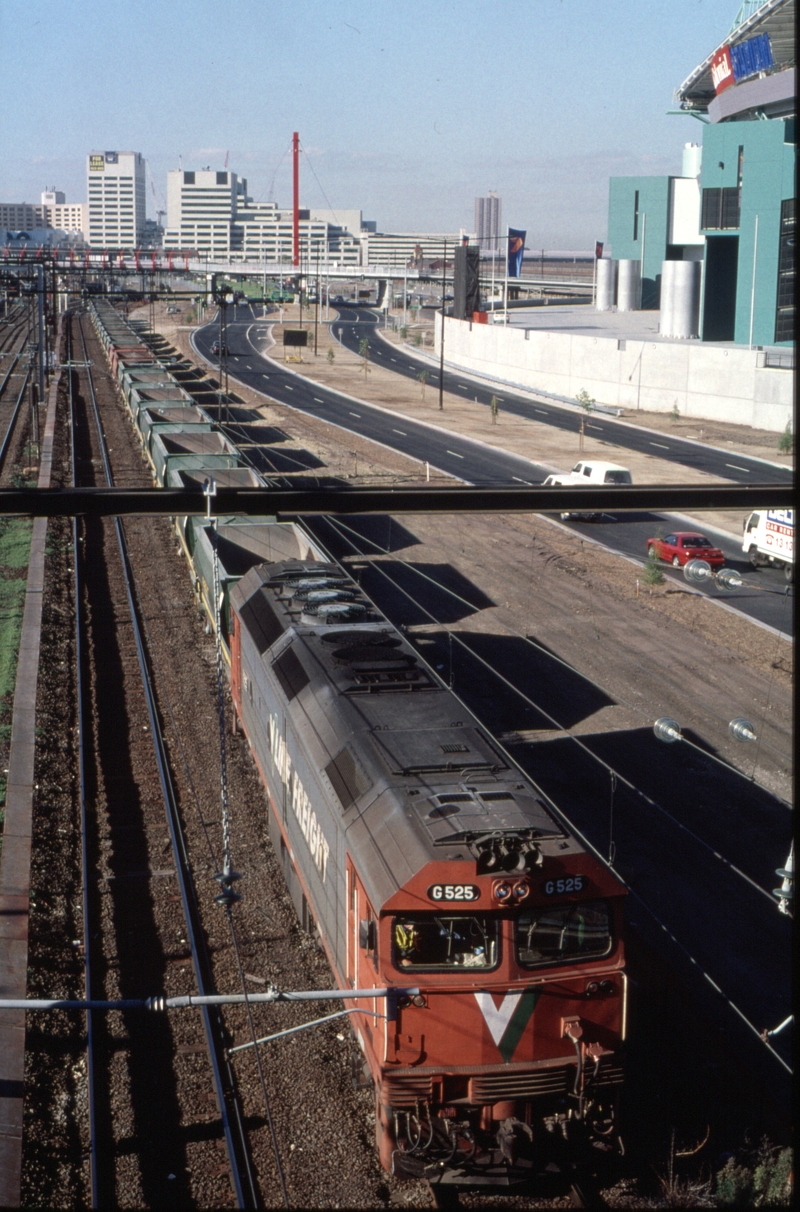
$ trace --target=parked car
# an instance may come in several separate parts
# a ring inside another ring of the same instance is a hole
[[[697,532],[675,532],[663,538],[654,537],[647,540],[648,557],[661,559],[671,563],[675,567],[683,567],[689,560],[700,559],[705,561],[713,568],[720,568],[725,564],[725,558],[721,550],[715,548],[708,538]]]

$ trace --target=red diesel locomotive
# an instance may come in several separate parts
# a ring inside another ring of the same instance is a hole
[[[568,1163],[579,1152],[616,1149],[627,995],[623,941],[623,886],[612,871],[575,838],[562,817],[338,565],[311,558],[257,566],[231,592],[231,681],[234,704],[270,797],[270,832],[303,923],[313,915],[339,988],[396,988],[397,996],[350,1002],[353,1028],[375,1085],[377,1145],[383,1165],[397,1175],[425,1177],[437,1183],[507,1186]]]

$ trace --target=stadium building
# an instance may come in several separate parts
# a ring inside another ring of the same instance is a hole
[[[764,347],[794,343],[794,244],[796,145],[795,126],[795,0],[743,3],[726,38],[695,68],[675,92],[680,110],[702,122],[702,145],[686,144],[681,177],[616,177],[610,180],[608,238],[620,268],[638,262],[641,308],[664,308],[665,262],[692,260],[700,262],[700,272],[694,275],[696,334],[704,341]]]

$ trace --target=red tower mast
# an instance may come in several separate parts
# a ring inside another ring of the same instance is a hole
[[[293,138],[293,258],[293,267],[299,267],[300,263],[299,213],[299,133],[294,131]]]

